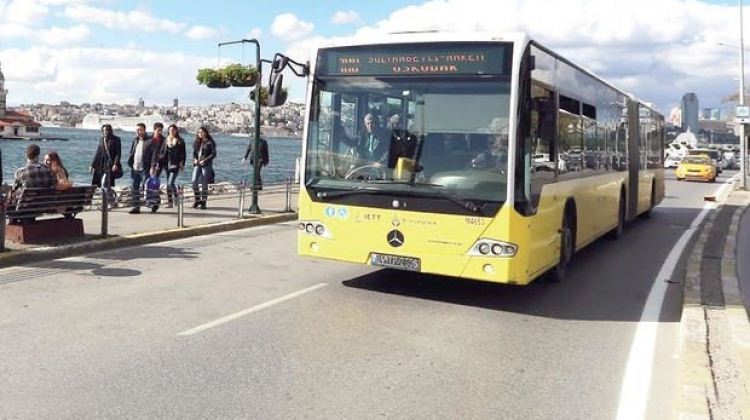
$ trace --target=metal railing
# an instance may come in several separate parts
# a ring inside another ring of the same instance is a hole
[[[111,213],[128,211],[137,204],[144,206],[158,200],[160,209],[168,200],[166,186],[162,185],[157,194],[140,189],[135,196],[128,187],[115,190],[106,187],[78,186],[68,193],[51,190],[34,190],[33,198],[27,195],[27,201],[10,194],[6,185],[0,191],[0,251],[4,251],[6,234],[5,221],[16,224],[31,223],[36,219],[54,216],[74,217],[79,214],[90,215],[97,211],[100,216],[99,236],[104,237],[110,236]],[[227,214],[227,203],[236,203],[236,212],[229,212],[229,218],[244,219],[249,213],[246,197],[253,193],[252,185],[242,182],[238,184],[228,183],[210,184],[207,192],[208,210],[198,210],[213,215],[217,218],[225,218]],[[260,206],[262,210],[273,212],[292,212],[292,197],[297,192],[297,185],[293,183],[292,177],[287,177],[284,182],[264,184],[258,192],[262,201],[277,201],[276,208]],[[190,184],[177,185],[177,193],[173,204],[175,220],[174,227],[185,228],[185,218],[197,213],[188,213],[185,208],[186,203],[195,202],[195,195]],[[222,213],[217,215],[211,212],[213,204],[221,204]],[[277,204],[279,200],[271,200],[272,196],[283,195],[282,205]],[[152,210],[147,206],[144,212]]]

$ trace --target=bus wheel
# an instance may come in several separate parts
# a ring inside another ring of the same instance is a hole
[[[651,217],[652,210],[655,206],[656,199],[655,194],[656,194],[655,189],[655,184],[653,181],[651,191],[649,208],[643,213],[643,217],[647,219]]]
[[[557,283],[566,279],[569,264],[572,257],[574,245],[574,238],[572,218],[570,213],[566,212],[564,216],[560,232],[560,254],[558,263],[550,273],[550,281]]]
[[[621,238],[624,232],[625,216],[626,209],[625,204],[625,197],[623,193],[621,193],[619,202],[618,215],[618,221],[617,225],[610,233],[610,238],[615,240]]]

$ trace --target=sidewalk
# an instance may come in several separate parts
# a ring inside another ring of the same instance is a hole
[[[82,212],[77,217],[83,220],[85,237],[69,241],[43,244],[22,244],[5,241],[5,252],[0,251],[0,268],[36,261],[65,257],[127,246],[132,246],[249,227],[292,220],[296,219],[297,193],[292,191],[290,202],[291,212],[284,212],[287,202],[285,186],[269,186],[259,193],[260,215],[250,215],[248,210],[253,200],[249,192],[244,198],[244,210],[243,219],[239,218],[239,195],[208,196],[207,210],[192,209],[192,201],[185,200],[183,221],[184,227],[178,227],[177,207],[165,208],[164,196],[162,205],[156,213],[151,213],[150,208],[142,207],[140,214],[128,214],[131,208],[120,206],[109,211],[106,237],[102,237],[102,213],[98,210]]]
[[[746,211],[750,202],[750,192],[735,190],[726,197],[716,197],[718,206],[711,211],[703,225],[697,230],[698,236],[687,262],[684,285],[684,297],[681,321],[681,340],[680,357],[682,390],[678,419],[719,419],[750,418],[750,323],[746,306],[750,301],[743,299],[743,293],[750,296],[750,272],[737,270],[748,257],[738,253],[739,238],[750,236],[750,212]]]

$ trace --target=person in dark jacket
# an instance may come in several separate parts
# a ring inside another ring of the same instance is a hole
[[[268,144],[266,140],[262,138],[259,139],[260,157],[260,165],[258,177],[258,189],[262,191],[262,181],[260,168],[262,168],[268,165],[270,161],[269,150]],[[254,140],[251,140],[248,145],[245,155],[243,159],[243,164],[249,160],[250,165],[254,165],[255,153],[254,147],[255,143]]]
[[[167,208],[173,207],[173,203],[177,200],[177,189],[175,183],[180,172],[184,170],[186,159],[186,149],[185,142],[180,135],[178,126],[173,124],[168,127],[168,135],[161,145],[159,169],[166,168],[167,178],[167,189],[168,201]]]
[[[102,178],[107,174],[108,184],[109,188],[115,186],[115,176],[111,176],[113,172],[122,172],[120,159],[121,155],[121,139],[113,134],[112,125],[106,124],[101,127],[102,136],[90,167],[90,171],[93,175],[92,184],[102,188]]]
[[[156,152],[156,156],[151,163],[150,176],[160,178],[162,172],[162,168],[166,166],[164,162],[165,157],[162,153],[162,146],[165,139],[163,132],[164,125],[160,122],[156,122],[153,126],[153,133],[151,137],[151,142],[153,150]]]
[[[197,132],[195,140],[193,144],[193,159],[194,167],[192,179],[193,190],[195,197],[195,201],[192,208],[197,208],[206,209],[206,205],[208,192],[208,184],[213,182],[214,175],[213,166],[213,160],[217,157],[216,143],[205,127],[200,127]]]
[[[136,214],[140,213],[142,190],[151,171],[152,167],[152,163],[156,158],[157,154],[152,145],[152,141],[146,134],[146,128],[144,123],[137,124],[136,135],[132,142],[129,156],[127,161],[131,171],[132,188],[131,192],[133,207],[129,213]]]

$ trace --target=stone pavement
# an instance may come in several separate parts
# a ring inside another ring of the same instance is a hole
[[[84,222],[85,237],[72,240],[53,243],[22,245],[6,241],[4,251],[0,251],[0,268],[30,262],[86,254],[93,252],[127,246],[131,246],[248,227],[285,221],[296,219],[297,193],[293,190],[287,202],[286,186],[281,185],[269,186],[259,193],[260,215],[248,214],[252,196],[248,192],[244,198],[244,214],[239,218],[240,195],[235,191],[209,196],[206,210],[192,208],[192,199],[186,196],[183,221],[185,227],[178,227],[177,207],[167,208],[163,205],[156,213],[151,213],[149,208],[141,207],[141,214],[129,214],[130,208],[121,204],[110,210],[107,216],[107,237],[102,236],[102,214],[100,210],[84,211],[77,216]],[[291,211],[285,211],[288,203]]]
[[[743,302],[741,289],[750,289],[750,278],[741,277],[738,273],[738,261],[748,257],[738,254],[738,238],[744,234],[750,235],[750,223],[744,223],[748,232],[740,232],[740,220],[748,215],[747,208],[750,203],[750,192],[735,190],[724,197],[706,197],[710,201],[717,201],[717,206],[698,230],[699,235],[688,258],[684,284],[684,297],[681,321],[681,346],[680,350],[681,380],[682,385],[679,419],[730,419],[750,418],[750,324],[746,307],[747,301]]]

